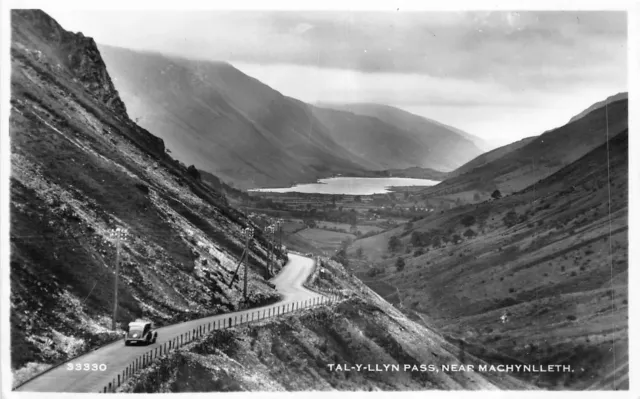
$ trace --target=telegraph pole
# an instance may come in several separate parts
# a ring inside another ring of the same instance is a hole
[[[250,258],[250,250],[249,252],[250,243],[254,233],[254,229],[248,226],[243,232],[244,237],[245,235],[246,241],[245,245],[246,247],[246,259],[244,271],[244,284],[243,295],[246,302],[247,299],[248,275],[248,270]]]
[[[278,219],[277,222],[278,231],[279,235],[279,249],[282,250],[282,226],[284,222],[284,220],[282,219]]]
[[[266,230],[267,242],[269,248],[268,263],[268,272],[271,276],[273,273],[273,253],[274,245],[273,241],[275,236],[275,228],[273,225],[269,225]]]
[[[116,324],[118,305],[118,289],[120,262],[121,241],[127,238],[128,233],[126,229],[117,228],[111,231],[110,235],[116,242],[116,255],[115,268],[114,291],[114,306],[112,320],[112,330],[116,331]]]

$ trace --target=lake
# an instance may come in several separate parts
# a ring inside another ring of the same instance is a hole
[[[393,177],[381,178],[339,177],[332,177],[334,178],[320,179],[317,183],[301,184],[286,188],[272,188],[254,189],[248,191],[273,192],[283,193],[292,192],[326,194],[367,195],[391,192],[388,187],[397,186],[431,186],[439,183],[439,181],[424,179],[402,178]]]

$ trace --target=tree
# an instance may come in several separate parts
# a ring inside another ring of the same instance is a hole
[[[197,180],[201,180],[201,175],[194,165],[190,165],[187,169],[188,174]]]
[[[419,232],[415,231],[413,231],[411,235],[411,237],[410,242],[412,246],[417,247],[422,246],[423,244],[422,240],[422,236]]]
[[[492,198],[497,199],[501,198],[502,196],[502,195],[500,191],[496,189],[491,195]]]
[[[361,202],[362,200],[361,201],[361,196],[358,195],[354,197],[354,202]]]
[[[332,258],[333,260],[340,263],[346,267],[349,264],[345,248],[341,248]]]
[[[356,254],[357,258],[362,258],[363,256],[363,249],[364,248],[360,247],[356,250]]]
[[[463,240],[459,234],[453,234],[452,238],[452,242],[455,244],[459,243],[459,242]]]
[[[409,230],[413,228],[413,224],[414,223],[410,222],[406,224],[405,227],[405,231]]]
[[[474,216],[472,215],[466,215],[466,216],[462,218],[461,223],[463,226],[468,227],[469,227],[475,224],[476,222],[476,220]]]
[[[402,244],[398,236],[394,235],[395,236],[390,237],[388,244],[389,251],[394,252],[398,251],[402,245]]]
[[[405,266],[405,262],[403,258],[402,257],[398,257],[395,264],[396,268],[398,271],[402,271],[403,270]]]
[[[408,199],[410,194],[409,195],[409,191],[405,191],[404,194],[404,199],[406,200]]]
[[[471,229],[467,229],[463,234],[465,237],[470,238],[476,235],[476,233]]]

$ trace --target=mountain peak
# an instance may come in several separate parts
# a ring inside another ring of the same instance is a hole
[[[81,33],[74,33],[67,31],[51,17],[41,10],[36,9],[32,10],[12,10],[11,14],[14,40],[15,45],[27,48],[32,56],[36,57],[39,63],[43,64],[51,71],[56,73],[65,72],[69,74],[97,99],[104,103],[106,107],[118,114],[126,115],[126,108],[111,80],[94,39],[85,36]]]

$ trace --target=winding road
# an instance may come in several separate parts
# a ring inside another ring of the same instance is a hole
[[[147,346],[124,346],[124,341],[120,340],[88,353],[69,362],[75,364],[105,365],[107,369],[103,371],[81,370],[68,370],[67,363],[52,369],[19,387],[16,391],[31,392],[98,392],[112,380],[113,376],[123,370],[142,354],[161,346],[182,334],[189,332],[203,324],[216,322],[233,317],[244,316],[245,320],[253,312],[270,310],[294,303],[322,296],[303,287],[303,283],[313,270],[314,263],[312,259],[292,254],[288,254],[288,262],[278,275],[271,280],[283,297],[282,301],[266,306],[237,312],[218,315],[167,326],[157,329],[158,334],[157,343]]]

